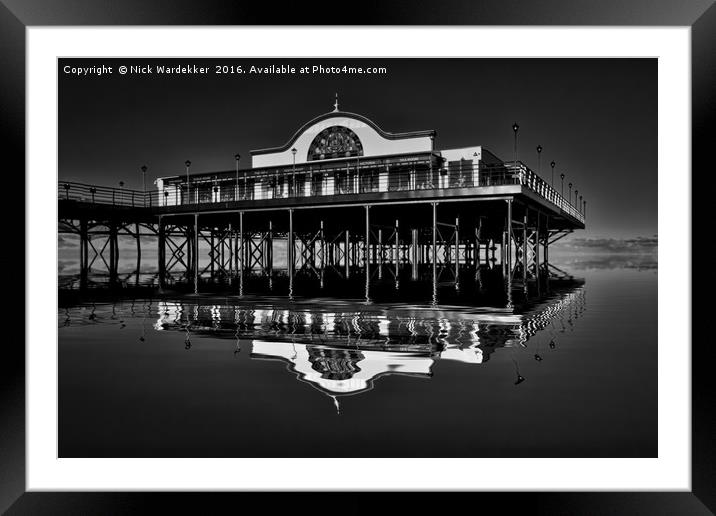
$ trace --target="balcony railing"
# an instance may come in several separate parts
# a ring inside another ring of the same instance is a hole
[[[579,221],[584,222],[585,218],[581,209],[575,206],[568,200],[564,198],[562,193],[558,191],[533,171],[520,162],[515,166],[514,162],[509,162],[504,165],[513,175],[518,177],[519,183],[525,186],[547,200],[551,202],[563,211]],[[560,189],[563,190],[563,184]]]
[[[563,212],[584,223],[584,214],[551,185],[530,169],[520,162],[495,165],[473,165],[468,162],[464,165],[453,165],[443,168],[432,168],[428,165],[365,169],[347,168],[316,172],[303,172],[256,170],[239,171],[238,177],[229,178],[225,175],[219,179],[205,176],[193,177],[188,188],[186,182],[165,183],[164,190],[145,192],[123,188],[104,187],[72,182],[58,182],[58,199],[124,207],[158,207],[240,201],[314,197],[386,192],[465,189],[511,185],[522,185],[553,204]]]

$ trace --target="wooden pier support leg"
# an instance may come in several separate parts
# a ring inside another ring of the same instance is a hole
[[[475,239],[473,243],[473,257],[472,264],[476,269],[479,268],[482,259],[481,256],[481,244],[479,239]],[[489,240],[484,244],[485,252],[485,261],[487,264],[487,249]]]
[[[414,228],[410,230],[412,234],[411,243],[411,250],[412,280],[418,280],[418,270],[419,238],[419,234],[418,229]]]
[[[437,264],[437,203],[433,202],[432,205],[432,241],[431,260],[433,267],[433,275],[435,275],[436,268]]]
[[[228,233],[222,228],[219,234],[219,260],[218,264],[219,266],[219,270],[222,274],[222,275],[226,273],[225,250],[226,246],[226,241],[230,233]]]
[[[513,266],[512,243],[513,238],[512,219],[512,200],[507,200],[507,206],[506,241],[504,244],[507,258],[506,267],[506,275],[509,280],[511,286],[511,281]]]
[[[239,211],[239,231],[237,237],[238,250],[237,254],[239,262],[237,264],[237,272],[239,279],[239,295],[243,296],[243,286],[246,252],[245,246],[244,223],[244,211]]]
[[[368,272],[370,260],[370,206],[366,204],[364,208],[365,212],[365,243],[363,252],[364,264],[366,268],[366,273]]]
[[[540,214],[541,213],[537,212],[537,220],[535,228],[534,239],[534,265],[535,275],[539,284],[540,270],[540,259],[539,255],[540,247],[540,234],[539,230],[540,222]]]
[[[115,259],[114,238],[114,226],[112,223],[108,223],[108,241],[107,246],[109,249],[109,259],[107,264],[109,273],[110,283],[112,283],[113,279],[113,275]]]
[[[456,217],[455,222],[455,249],[454,256],[455,278],[455,288],[459,290],[459,266],[460,262],[459,257],[459,248],[460,244],[459,237],[459,217]]]
[[[89,246],[88,223],[87,219],[81,219],[80,222],[80,289],[85,290],[88,285],[88,273],[89,263],[88,252]]]
[[[117,238],[117,225],[113,222],[109,222],[109,245],[110,249],[109,272],[109,281],[111,285],[114,285],[117,280],[118,251]]]
[[[527,288],[528,268],[529,259],[528,254],[528,210],[529,209],[525,208],[525,212],[523,220],[522,251],[523,285],[525,289]]]
[[[351,243],[351,261],[354,266],[359,266],[360,264],[360,258],[358,248],[359,250],[359,240],[356,240]]]
[[[187,282],[193,281],[193,259],[194,253],[193,246],[194,242],[193,233],[193,225],[187,224],[185,229],[186,243],[187,254],[186,267],[186,278]]]
[[[237,276],[238,275],[239,251],[239,235],[235,230],[233,237],[232,263]]]
[[[192,261],[193,262],[194,288],[194,293],[198,293],[199,287],[199,235],[200,237],[199,228],[199,218],[198,214],[194,214],[194,225]]]
[[[288,209],[289,221],[289,228],[287,238],[287,265],[289,276],[292,277],[293,275],[295,263],[294,248],[295,243],[294,242],[293,219],[293,209]]]
[[[119,253],[118,238],[119,232],[119,228],[118,224],[115,228],[114,237],[115,255],[114,259],[115,261],[114,265],[115,275],[118,280],[118,275]]]
[[[229,283],[231,284],[234,274],[234,234],[233,227],[231,221],[228,224],[228,245],[227,247],[229,255],[229,261],[228,259],[229,267]]]
[[[320,232],[319,236],[320,240],[319,244],[320,252],[320,262],[319,266],[321,271],[326,268],[326,247],[324,226],[324,222],[322,219],[320,222]]]
[[[399,240],[399,221],[400,220],[396,219],[395,224],[395,233],[394,252],[395,272],[397,277],[399,270],[400,255]]]
[[[138,287],[140,282],[141,258],[141,244],[140,227],[139,223],[135,223],[136,248],[137,252],[137,256],[135,276],[135,283]]]
[[[157,230],[158,236],[157,240],[158,244],[158,263],[159,285],[160,289],[165,288],[166,284],[166,226],[163,218],[160,215]]]
[[[365,292],[366,302],[370,301],[369,289],[370,285],[370,205],[365,205],[365,242],[364,251],[365,281]]]
[[[545,227],[544,243],[543,252],[543,257],[545,268],[549,267],[548,266],[549,260],[549,215],[546,216]]]
[[[452,261],[451,252],[451,241],[449,240],[443,240],[441,242],[443,249],[444,254],[443,258],[443,262],[446,267],[450,267],[449,266]]]
[[[344,258],[345,266],[345,275],[348,279],[350,275],[350,231],[346,229],[345,236]]]
[[[271,279],[273,272],[273,230],[272,221],[269,221],[269,228],[267,236],[266,245],[266,251],[265,255],[266,267],[269,276]]]
[[[432,202],[432,247],[431,251],[432,273],[433,293],[432,304],[437,305],[437,202]]]
[[[289,280],[289,296],[292,297],[293,291],[293,282],[295,258],[294,255],[294,248],[293,209],[288,209],[289,219],[289,226],[287,238],[287,264]]]
[[[218,258],[215,247],[215,231],[213,227],[209,228],[210,238],[210,249],[209,253],[210,263],[210,271],[211,279],[213,280],[215,273],[215,263]]]
[[[399,287],[399,276],[400,254],[400,249],[399,226],[399,221],[400,220],[396,219],[395,224],[395,236],[394,249],[395,271],[395,288],[398,289]]]
[[[481,243],[480,238],[483,234],[478,233],[476,238],[474,242],[473,263],[474,267],[478,267],[482,260],[481,255]],[[485,262],[487,262],[487,245],[489,242],[488,238],[484,245],[485,249]]]
[[[501,255],[502,268],[503,276],[506,277],[507,265],[507,258],[508,260],[506,247],[507,237],[506,239],[507,231],[503,230],[502,234]]]
[[[377,257],[378,267],[378,279],[382,279],[383,259],[382,229],[378,229]]]

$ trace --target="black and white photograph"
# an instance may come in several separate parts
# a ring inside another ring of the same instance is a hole
[[[657,290],[658,254],[658,58],[75,58],[58,58],[57,255],[58,456],[62,458],[145,457],[449,457],[657,458],[658,454],[658,363]]]
[[[714,127],[716,5],[713,0],[499,2],[495,0],[365,4],[339,17],[339,6],[276,5],[221,1],[0,0],[0,102],[6,217],[7,301],[23,310],[24,326],[4,347],[0,412],[0,514],[216,513],[246,504],[280,512],[318,503],[360,511],[422,512],[430,501],[533,514],[708,515],[716,508],[712,368],[707,291],[710,281],[707,191]]]

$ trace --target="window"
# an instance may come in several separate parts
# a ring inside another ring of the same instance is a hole
[[[332,126],[320,132],[314,139],[309,148],[307,161],[337,158],[342,157],[359,156],[363,156],[363,149],[361,141],[355,133],[347,127],[341,126]]]
[[[376,170],[360,170],[360,192],[377,192],[379,189],[379,172]]]
[[[317,196],[322,195],[323,191],[323,173],[314,173],[311,178],[311,196]]]
[[[395,191],[406,190],[410,189],[410,169],[394,169],[389,171],[389,180],[388,191]]]
[[[461,159],[448,162],[448,187],[468,187],[473,186],[473,160]]]
[[[209,183],[203,183],[199,184],[197,189],[198,201],[200,203],[205,203],[212,202],[212,185]]]
[[[340,194],[353,193],[353,175],[348,172],[344,170],[335,173],[335,193]]]
[[[236,187],[236,181],[232,182],[224,181],[219,186],[219,200],[223,202],[229,201],[233,201],[235,199]]]

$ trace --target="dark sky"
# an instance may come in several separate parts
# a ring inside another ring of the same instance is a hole
[[[542,144],[542,176],[550,182],[550,161],[557,161],[556,174],[566,173],[565,185],[571,181],[587,200],[587,238],[650,236],[657,234],[657,59],[317,59],[279,60],[243,59],[63,59],[59,67],[59,179],[109,185],[124,181],[127,188],[141,189],[140,165],[148,165],[148,184],[157,177],[184,173],[184,160],[192,160],[192,172],[233,169],[235,152],[242,154],[242,167],[250,164],[249,150],[281,145],[305,122],[332,109],[335,91],[339,93],[340,109],[365,115],[389,132],[431,129],[437,130],[436,149],[480,144],[505,160],[512,159],[512,122],[519,122],[519,158],[537,171],[536,145]],[[387,66],[387,75],[287,75],[213,74],[215,64],[248,66],[274,64],[341,66]],[[119,65],[196,64],[213,68],[207,75],[119,75]],[[63,66],[85,67],[102,65],[113,66],[113,74],[79,76],[63,73]]]

